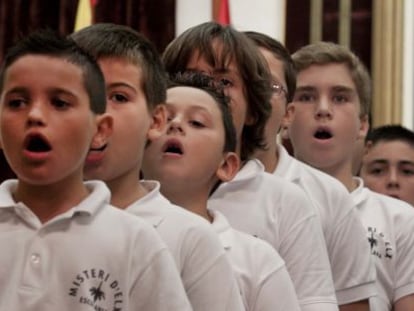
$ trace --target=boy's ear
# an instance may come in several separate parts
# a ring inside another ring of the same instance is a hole
[[[147,135],[147,139],[150,141],[155,139],[159,137],[164,131],[167,125],[167,113],[166,106],[163,104],[159,104],[161,105],[156,106],[152,114],[152,121],[149,129]]]
[[[288,127],[288,126],[293,120],[295,112],[295,104],[293,103],[291,103],[287,105],[286,111],[284,116],[282,120],[282,124],[284,127]]]
[[[225,182],[232,180],[239,170],[240,166],[240,161],[239,157],[236,153],[232,152],[224,152],[224,157],[221,163],[216,172],[216,176],[220,181]]]
[[[280,132],[279,134],[282,140],[289,140],[289,126],[293,120],[295,111],[295,106],[293,103],[289,103],[286,110],[285,114],[282,120]]]
[[[373,142],[371,141],[367,141],[364,146],[364,150],[363,155],[366,155],[370,150],[373,146]]]
[[[368,115],[363,115],[365,116],[360,117],[360,126],[358,138],[365,139],[365,136],[366,138],[370,126],[369,121]]]
[[[281,125],[279,131],[279,135],[283,141],[289,139],[289,135],[288,130],[289,125],[293,117],[294,109],[294,108],[292,104],[289,104],[287,107],[281,122]]]
[[[92,148],[97,149],[102,147],[107,144],[109,138],[112,134],[113,130],[113,118],[109,114],[105,113],[104,114],[96,116],[97,131],[96,132],[92,140],[91,147]]]

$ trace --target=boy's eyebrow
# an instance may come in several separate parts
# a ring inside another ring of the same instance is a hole
[[[15,87],[5,92],[5,96],[6,95],[17,93],[22,94],[22,93],[27,94],[28,92],[27,88],[23,87]]]
[[[389,161],[386,159],[375,159],[367,163],[368,164],[372,165],[373,164],[388,164]]]
[[[414,161],[408,160],[400,160],[399,159],[398,164],[404,165],[408,165],[406,164],[410,165],[414,165]]]
[[[191,104],[188,110],[192,112],[193,111],[203,110],[204,111],[209,112],[209,111],[206,107],[196,104]],[[167,98],[166,105],[166,109],[172,111],[174,111],[176,108],[175,103],[177,102],[176,100],[172,102],[168,100],[168,96]]]
[[[240,75],[238,69],[236,68],[230,68],[226,67],[228,68],[215,68],[213,74],[233,74],[237,76],[239,76]]]
[[[58,88],[50,88],[48,91],[48,93],[54,94],[58,93],[59,94],[63,94],[75,97],[77,97],[77,95],[69,90],[68,89]]]
[[[5,95],[14,94],[29,94],[29,90],[25,87],[22,87],[18,86],[20,87],[15,87],[5,92]],[[65,94],[71,96],[75,96],[77,95],[69,90],[61,88],[50,88],[46,91],[50,94],[54,94],[59,93]]]
[[[347,86],[340,85],[337,85],[332,87],[332,90],[338,92],[344,92],[353,93],[357,92],[352,88]],[[315,91],[316,89],[316,87],[309,85],[304,85],[302,86],[297,86],[296,91]]]
[[[107,84],[106,87],[109,88],[122,87],[126,87],[135,91],[135,88],[129,84],[125,82],[112,82],[114,83]]]
[[[316,89],[316,88],[312,86],[305,85],[303,86],[299,86],[296,88],[296,92],[301,91],[315,91]]]
[[[356,91],[352,88],[347,86],[339,85],[338,86],[334,86],[332,89],[335,91],[344,92],[354,93]]]
[[[216,73],[220,74],[232,72],[232,71],[227,68],[215,68],[214,71],[214,73]]]

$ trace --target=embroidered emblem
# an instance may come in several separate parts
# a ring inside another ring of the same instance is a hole
[[[69,295],[78,299],[79,304],[91,306],[91,310],[100,311],[122,311],[123,303],[123,293],[117,280],[113,279],[110,274],[103,270],[94,268],[90,269],[84,270],[77,274],[71,284],[69,291]]]
[[[378,231],[377,228],[373,227],[368,227],[367,230],[367,236],[371,251],[371,254],[376,256],[381,259],[383,258],[392,259],[393,257],[393,250],[391,242],[388,241],[385,236],[384,233]]]

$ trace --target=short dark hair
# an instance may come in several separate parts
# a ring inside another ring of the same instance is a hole
[[[48,29],[42,29],[30,34],[19,41],[7,51],[0,73],[0,92],[3,91],[5,75],[7,70],[12,64],[23,56],[32,55],[43,55],[57,58],[65,60],[81,69],[82,73],[84,87],[89,97],[90,105],[91,110],[95,113],[100,114],[104,113],[106,108],[106,104],[105,85],[103,75],[99,67],[93,58],[81,49],[72,39],[61,36],[52,30]]]
[[[138,67],[142,72],[142,86],[149,108],[152,109],[157,105],[165,102],[166,94],[167,76],[158,52],[152,42],[142,35],[131,28],[127,26],[108,23],[97,23],[82,29],[72,34],[71,37],[84,49],[96,59],[107,58],[123,58]]]
[[[414,132],[400,125],[396,124],[386,125],[377,127],[371,130],[366,137],[365,142],[371,142],[373,146],[380,142],[402,141],[414,148]]]
[[[213,98],[219,108],[220,109],[225,132],[225,142],[223,152],[234,152],[236,149],[237,138],[236,137],[236,132],[233,121],[229,104],[230,100],[228,96],[226,96],[220,86],[217,86],[212,78],[204,74],[195,72],[188,72],[184,73],[178,73],[171,77],[171,81],[168,88],[171,88],[179,86],[185,86],[197,88],[206,92]]]
[[[234,61],[240,73],[245,88],[248,105],[248,111],[254,120],[253,124],[244,126],[241,144],[241,161],[249,159],[257,149],[262,149],[266,148],[266,143],[264,133],[266,123],[271,113],[271,108],[270,101],[272,92],[270,83],[271,78],[267,64],[255,45],[247,36],[230,26],[224,26],[214,22],[206,22],[188,29],[169,44],[165,50],[162,57],[166,69],[169,74],[173,74],[186,71],[188,62],[193,54],[198,51],[200,55],[204,56],[212,67],[220,69],[226,68],[231,61]],[[223,46],[221,53],[216,53],[214,43],[217,39]]]
[[[257,46],[265,49],[272,53],[275,58],[283,62],[284,70],[284,75],[287,86],[287,101],[288,103],[292,101],[296,88],[296,70],[292,59],[289,51],[282,43],[277,40],[272,38],[265,34],[253,31],[247,31],[243,33],[245,33]]]

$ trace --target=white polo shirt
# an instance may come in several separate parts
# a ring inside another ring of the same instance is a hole
[[[243,310],[243,306],[236,280],[229,261],[218,237],[207,220],[178,206],[172,204],[159,192],[160,186],[158,181],[141,181],[142,185],[150,192],[142,198],[128,207],[126,211],[139,216],[153,225],[164,241],[172,254],[182,278],[187,295],[194,309],[198,311]]]
[[[377,311],[391,310],[395,302],[401,298],[414,293],[414,208],[407,203],[372,191],[364,187],[362,178],[354,177],[360,186],[351,193],[357,208],[358,213],[366,230],[366,234],[371,249],[371,253],[376,263],[377,274],[378,296],[374,297],[375,307],[371,309]]]
[[[42,224],[27,206],[20,202],[15,202],[12,195],[17,185],[17,180],[9,180],[0,185],[0,287],[0,310],[11,310],[15,311],[32,310],[86,311],[95,310],[191,310],[175,265],[166,247],[153,228],[143,221],[109,205],[110,193],[103,182],[86,182],[91,192],[80,204]]]
[[[274,249],[267,242],[231,228],[224,215],[217,211],[212,211],[211,214],[214,220],[212,224],[214,229],[219,235],[224,248],[235,272],[238,283],[243,299],[244,306],[246,311],[300,311],[299,303],[290,277],[286,269],[284,261]]]
[[[232,181],[221,184],[208,200],[208,209],[221,211],[226,217],[233,228],[263,239],[271,244],[278,252],[285,262],[288,271],[292,279],[301,307],[303,311],[315,311],[338,310],[329,263],[321,226],[313,208],[303,191],[297,186],[276,176],[266,173],[262,164],[257,160],[250,160],[243,167]]]
[[[336,294],[339,305],[355,302],[366,299],[375,295],[375,265],[370,255],[369,247],[366,242],[365,230],[357,214],[354,203],[347,189],[336,179],[300,161],[289,155],[284,147],[279,145],[279,161],[274,173],[296,184],[302,188],[315,208],[321,222],[330,261]]]

